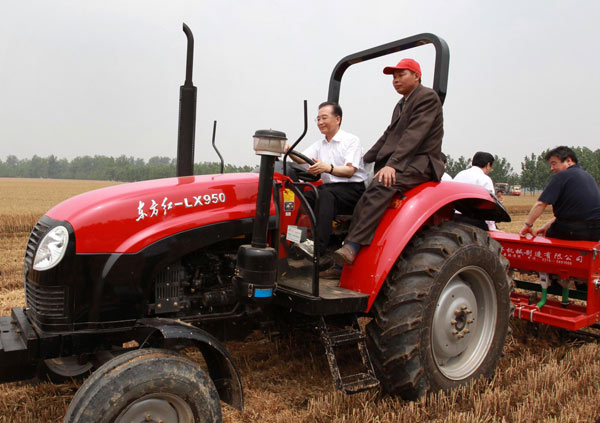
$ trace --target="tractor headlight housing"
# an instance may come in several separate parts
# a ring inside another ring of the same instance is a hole
[[[37,249],[33,263],[33,269],[40,271],[51,269],[57,265],[63,258],[67,249],[69,238],[69,234],[67,228],[63,226],[56,226],[49,231],[42,239]]]

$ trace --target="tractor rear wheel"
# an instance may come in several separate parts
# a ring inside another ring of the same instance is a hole
[[[426,228],[412,240],[389,274],[372,308],[374,319],[366,326],[374,366],[383,386],[388,393],[412,400],[431,392],[448,389],[465,384],[478,377],[490,377],[496,368],[507,335],[510,311],[510,282],[507,274],[508,262],[501,254],[501,247],[486,231],[467,225],[447,222],[439,226]]]
[[[221,411],[218,393],[212,381],[198,365],[184,356],[168,350],[154,349],[142,349],[129,352],[110,360],[92,374],[79,389],[70,404],[64,419],[64,423],[123,423],[147,421],[152,422],[204,423],[221,422]]]

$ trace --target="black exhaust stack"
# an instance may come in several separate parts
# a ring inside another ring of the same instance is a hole
[[[180,97],[179,120],[178,136],[177,157],[177,176],[188,176],[193,175],[194,157],[195,145],[194,141],[195,137],[197,90],[192,81],[193,59],[194,42],[193,35],[189,27],[183,22],[183,30],[187,37],[188,42],[187,49],[186,72],[186,77],[184,85],[180,87]]]

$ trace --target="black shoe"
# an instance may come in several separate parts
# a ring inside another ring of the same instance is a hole
[[[341,276],[342,272],[342,269],[341,269],[335,265],[333,265],[328,269],[320,272],[319,275],[320,278],[328,279],[332,279],[339,280]]]
[[[329,269],[332,265],[333,267],[334,263],[333,258],[329,255],[325,255],[327,256],[321,256],[319,260],[319,271],[323,271]]]

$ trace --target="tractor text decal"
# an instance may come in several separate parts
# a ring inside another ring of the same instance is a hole
[[[571,266],[575,263],[583,263],[583,255],[579,254],[572,254],[561,252],[556,252],[523,248],[513,248],[509,247],[504,249],[504,255],[508,258],[521,259],[525,259],[536,262],[552,263]]]
[[[157,216],[161,213],[165,217],[168,211],[176,207],[194,208],[204,206],[211,204],[226,203],[226,195],[223,193],[214,193],[195,196],[190,199],[186,197],[183,201],[175,202],[169,200],[168,197],[164,197],[160,203],[152,199],[150,204],[147,209],[145,209],[146,205],[143,201],[139,201],[137,209],[138,216],[136,221],[140,221],[146,218],[151,218]]]

